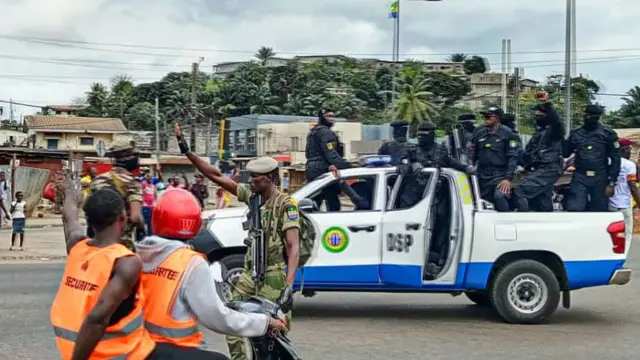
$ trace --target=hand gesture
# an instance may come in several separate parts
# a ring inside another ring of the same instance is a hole
[[[188,145],[185,140],[180,128],[179,124],[176,123],[174,126],[174,132],[176,136],[178,144],[179,147],[182,154],[188,154],[190,150]]]
[[[544,102],[548,101],[549,96],[547,92],[543,91],[541,91],[536,94],[537,101]]]

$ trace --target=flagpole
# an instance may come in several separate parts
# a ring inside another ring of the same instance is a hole
[[[394,10],[396,15],[392,16],[394,21],[393,26],[393,39],[392,60],[393,64],[392,69],[392,93],[391,112],[391,116],[392,122],[396,120],[395,106],[396,102],[396,78],[398,69],[399,53],[399,35],[400,29],[399,25],[400,11],[400,0],[396,0],[396,8],[392,10],[392,15]]]

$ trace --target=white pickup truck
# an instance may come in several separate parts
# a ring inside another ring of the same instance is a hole
[[[372,193],[364,195],[371,200],[371,209],[357,210],[346,205],[338,212],[321,211],[304,199],[314,199],[325,187],[335,183],[336,179],[330,174],[324,175],[292,194],[317,228],[317,237],[313,255],[303,272],[304,292],[307,296],[316,292],[397,292],[466,294],[469,299],[479,305],[493,307],[503,320],[512,323],[541,323],[549,320],[557,309],[562,297],[564,308],[570,307],[570,290],[613,284],[624,285],[630,281],[631,270],[624,268],[626,254],[623,216],[619,213],[573,213],[565,212],[543,213],[499,213],[491,210],[484,201],[477,199],[469,176],[451,169],[424,168],[423,175],[428,179],[422,200],[411,208],[398,209],[396,199],[404,180],[394,167],[364,167],[340,171],[345,180],[367,180],[374,184]],[[212,217],[207,231],[200,235],[197,247],[206,252],[211,261],[221,260],[229,269],[232,277],[242,269],[246,234],[241,224],[245,219],[247,207],[206,212],[203,217]],[[298,271],[296,285],[299,289],[301,271]]]

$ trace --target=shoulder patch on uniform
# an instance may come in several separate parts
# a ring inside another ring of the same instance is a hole
[[[620,146],[619,142],[618,141],[614,141],[613,144],[614,148],[619,148]]]
[[[297,220],[299,216],[297,206],[293,205],[294,204],[289,204],[286,209],[287,217],[290,220]]]
[[[513,140],[509,141],[509,146],[512,148],[516,148],[518,146],[518,142],[516,140]]]
[[[332,150],[334,149],[334,145],[333,142],[329,142],[326,144],[327,148],[327,149]]]

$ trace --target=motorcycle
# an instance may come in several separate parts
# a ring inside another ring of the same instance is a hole
[[[297,353],[290,340],[286,335],[280,332],[270,330],[263,336],[249,339],[250,346],[252,354],[252,359],[259,360],[300,360],[301,358]],[[279,305],[263,298],[254,296],[245,301],[233,301],[228,303],[227,306],[232,309],[240,312],[264,314],[276,319],[285,319],[284,313]],[[222,294],[224,287],[228,282],[228,271],[224,265],[219,262],[214,262],[211,266],[214,279],[219,293]]]

